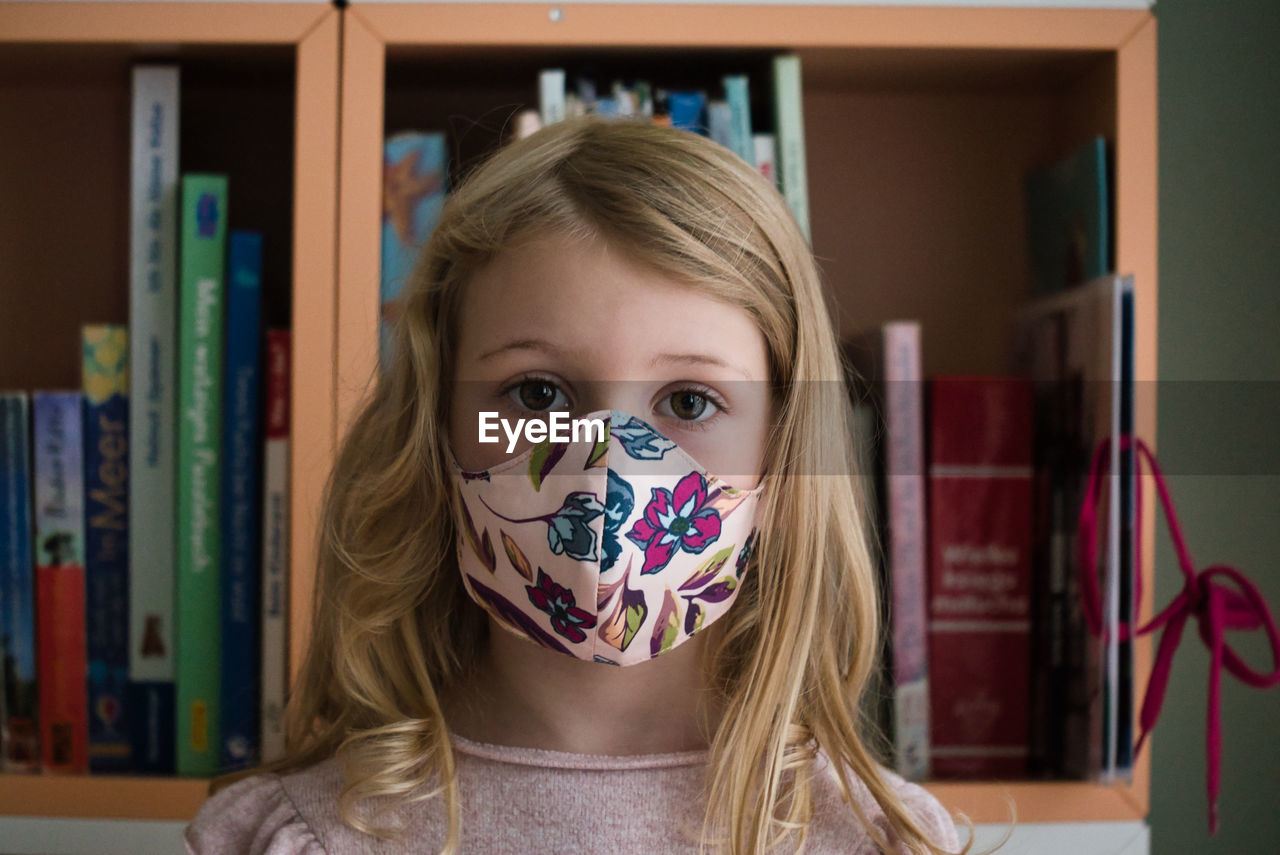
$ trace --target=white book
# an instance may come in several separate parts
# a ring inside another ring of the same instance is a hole
[[[267,338],[265,439],[263,461],[263,513],[261,705],[261,757],[265,762],[281,757],[285,748],[283,721],[287,679],[287,571],[289,555],[289,381],[290,371],[289,332],[284,330],[270,330]]]
[[[175,454],[176,380],[176,275],[178,224],[178,156],[179,68],[173,65],[135,66],[133,76],[130,241],[130,370],[134,392],[129,396],[130,462],[129,514],[132,543],[146,546],[129,550],[130,606],[130,666],[131,697],[141,690],[140,706],[130,702],[143,736],[135,739],[135,760],[140,771],[172,771],[173,745],[174,613],[176,498]]]
[[[551,125],[566,118],[565,73],[564,69],[545,69],[539,73],[539,99],[540,113],[543,126]]]
[[[752,136],[755,166],[759,172],[773,183],[775,187],[779,185],[776,164],[776,142],[773,134],[763,133],[757,133]]]
[[[807,172],[802,101],[801,71],[799,57],[793,54],[774,56],[773,64],[778,167],[783,195],[806,239],[810,239],[809,207],[807,188]]]

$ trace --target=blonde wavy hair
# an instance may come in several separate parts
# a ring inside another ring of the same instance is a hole
[[[589,119],[565,121],[504,147],[487,160],[451,196],[410,280],[392,357],[350,426],[328,481],[323,507],[310,644],[286,709],[287,752],[252,772],[297,770],[337,754],[347,782],[339,805],[346,823],[370,834],[390,836],[369,820],[410,801],[443,796],[449,818],[445,853],[455,852],[461,836],[456,765],[441,705],[441,691],[472,667],[487,638],[486,614],[466,595],[456,562],[445,427],[459,303],[468,279],[499,252],[550,231],[600,238],[635,261],[751,313],[767,343],[777,414],[765,461],[771,486],[761,512],[763,538],[714,647],[705,651],[725,713],[711,739],[703,845],[713,835],[736,853],[760,853],[796,832],[801,842],[813,813],[811,763],[820,747],[830,757],[844,797],[882,849],[890,846],[854,797],[859,781],[878,804],[899,844],[917,855],[941,855],[880,773],[858,708],[876,661],[879,635],[876,576],[854,478],[834,475],[855,472],[845,374],[813,255],[775,187],[727,149],[694,134],[642,123]],[[393,797],[369,818],[356,808],[374,796]]]

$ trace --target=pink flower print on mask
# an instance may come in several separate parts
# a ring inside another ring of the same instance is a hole
[[[631,541],[644,549],[644,562],[641,571],[641,575],[655,573],[666,566],[678,549],[698,554],[720,537],[721,521],[718,511],[710,507],[703,507],[707,499],[706,479],[701,473],[694,471],[682,478],[671,492],[661,487],[652,488],[652,497],[645,509],[643,517],[637,520],[626,536]]]

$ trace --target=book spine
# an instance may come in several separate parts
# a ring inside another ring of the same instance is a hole
[[[3,664],[0,699],[0,770],[11,772],[29,772],[39,767],[39,757],[35,611],[33,580],[32,508],[31,504],[32,474],[30,455],[29,400],[24,392],[0,394],[0,521],[4,534],[0,542],[0,660]]]
[[[805,141],[802,106],[801,70],[799,57],[793,54],[774,56],[773,65],[778,159],[783,195],[803,235],[810,241],[810,230]]]
[[[776,139],[773,134],[761,133],[752,136],[754,155],[754,161],[757,171],[776,186],[778,186],[778,173],[776,163]]]
[[[731,109],[727,101],[719,100],[710,100],[707,106],[707,117],[708,133],[712,140],[731,150],[732,142],[732,116]]]
[[[928,776],[930,767],[926,607],[926,550],[924,448],[919,323],[897,322],[884,325],[883,342],[884,398],[886,430],[885,453],[885,496],[893,622],[891,632],[894,668],[894,742],[897,772],[914,781]]]
[[[266,434],[264,455],[262,635],[262,730],[261,755],[266,760],[278,758],[285,750],[283,719],[287,678],[286,655],[287,572],[289,549],[290,332],[284,329],[272,329],[267,334],[266,384]]]
[[[84,397],[85,573],[85,601],[88,677],[89,769],[94,772],[129,771],[131,748],[126,697],[129,656],[128,571],[129,536],[128,515],[129,463],[128,442],[128,329],[118,325],[89,325],[82,330],[82,378]]]
[[[544,127],[564,120],[566,116],[565,73],[564,69],[544,69],[539,74],[539,105],[542,122]]]
[[[1030,381],[1013,378],[936,377],[930,387],[929,539],[929,649],[932,773],[938,777],[1023,777],[1027,772],[1030,712],[1032,529],[1032,409]]]
[[[221,729],[220,678],[221,640],[220,543],[220,489],[223,322],[225,297],[224,258],[226,245],[227,179],[219,175],[184,175],[182,179],[182,221],[180,307],[177,535],[178,549],[177,600],[177,772],[186,775],[210,775],[217,772]]]
[[[730,109],[730,148],[748,164],[755,165],[755,149],[752,136],[749,81],[748,76],[744,74],[726,75],[723,79],[724,94]]]
[[[133,72],[132,143],[130,238],[130,372],[134,388],[129,398],[130,458],[129,520],[132,541],[148,547],[129,551],[130,652],[128,702],[134,770],[162,774],[174,772],[175,718],[173,645],[175,572],[176,303],[179,72],[177,66],[137,66]]]
[[[48,772],[83,773],[88,771],[85,622],[82,395],[78,392],[41,392],[34,394],[34,488],[36,555],[37,650],[40,735],[43,767]]]
[[[390,357],[393,328],[402,311],[402,293],[422,247],[428,241],[441,215],[447,186],[447,153],[444,134],[407,132],[389,137],[384,143],[384,206],[381,228],[380,307],[379,342],[381,364],[385,365]]]
[[[262,240],[260,233],[239,231],[230,234],[226,324],[226,349],[222,507],[222,763],[225,771],[256,765],[259,745],[258,600],[260,550],[258,541],[259,509],[259,379],[261,363],[261,286]]]

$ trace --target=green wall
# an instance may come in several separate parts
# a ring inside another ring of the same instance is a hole
[[[1192,558],[1200,568],[1216,563],[1232,564],[1251,576],[1280,616],[1280,326],[1280,0],[1159,0],[1155,10],[1159,28],[1160,242],[1158,454],[1166,471]],[[1280,688],[1263,692],[1224,676],[1222,774],[1219,834],[1208,837],[1205,786],[1205,734],[1209,656],[1193,626],[1188,626],[1175,663],[1162,715],[1154,735],[1151,821],[1153,855],[1280,853]],[[1162,522],[1158,528],[1156,608],[1168,602],[1182,586],[1175,555]],[[1270,668],[1265,645],[1255,637],[1238,643],[1255,667]]]

